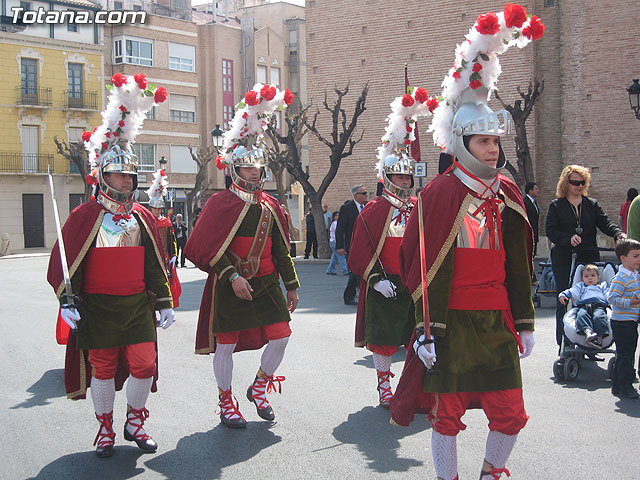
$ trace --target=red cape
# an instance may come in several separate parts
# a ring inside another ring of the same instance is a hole
[[[426,248],[427,286],[431,282],[438,270],[457,233],[453,231],[455,222],[458,217],[466,213],[460,210],[471,191],[452,173],[437,176],[421,192],[420,199],[422,203],[423,219]],[[426,368],[415,355],[413,348],[409,347],[402,376],[390,405],[392,421],[399,425],[408,426],[413,419],[415,412],[428,408],[430,396],[422,391],[422,378]],[[418,208],[414,208],[410,217],[400,249],[400,261],[402,281],[416,302],[422,298],[422,287],[420,261],[419,230]],[[505,203],[524,218],[527,231],[527,249],[530,265],[532,267],[533,232],[529,224],[521,194],[516,184],[500,174],[500,191],[505,195]]]
[[[72,211],[62,230],[70,277],[75,273],[91,246],[101,224],[103,215],[106,210],[94,200],[81,204]],[[68,398],[75,399],[86,398],[86,389],[90,386],[91,369],[88,359],[88,350],[77,350],[75,335],[69,335],[69,328],[58,315],[57,333],[58,343],[67,344],[65,360],[65,384]],[[140,205],[133,203],[133,211],[151,237],[153,242],[158,262],[164,267],[163,258],[159,248],[161,244],[154,218],[150,212]],[[64,284],[58,242],[56,242],[51,253],[47,276],[47,280],[53,288],[58,298],[64,291]],[[120,390],[129,374],[125,359],[121,357],[119,361],[118,370],[116,376],[116,388]],[[156,391],[157,368],[151,391]]]
[[[213,267],[228,248],[243,220],[251,204],[247,203],[229,190],[223,190],[212,195],[206,203],[190,236],[184,249],[185,256],[199,268],[209,274],[203,293],[200,308],[196,337],[195,353],[200,354],[208,354],[215,351],[216,340],[212,330],[214,307],[213,303],[215,284],[217,280],[217,276]],[[267,340],[260,328],[240,331],[240,338],[235,351],[259,349],[266,344]],[[262,198],[267,207],[271,209],[278,228],[286,244],[289,244],[289,237],[288,226],[283,212],[277,200],[264,192]]]
[[[351,249],[348,258],[348,269],[361,277],[360,291],[356,318],[355,341],[355,346],[365,346],[365,313],[367,284],[366,280],[377,262],[378,257],[383,247],[386,234],[395,207],[384,197],[380,196],[368,202],[356,219],[350,244],[356,247]],[[412,197],[414,206],[417,199]],[[401,272],[392,272],[399,275]]]
[[[177,260],[171,271],[169,284],[173,301],[173,308],[176,309],[179,307],[179,300],[182,290],[181,284],[178,277],[177,270]],[[169,229],[173,232],[173,224],[167,217],[161,216],[160,218],[154,217],[159,233],[162,228]],[[170,268],[170,260],[168,251],[164,251],[164,256],[166,264],[165,265],[168,271]],[[168,237],[167,242],[175,237],[173,233],[172,236]]]

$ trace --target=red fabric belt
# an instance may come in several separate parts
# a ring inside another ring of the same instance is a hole
[[[274,272],[275,268],[272,257],[272,238],[268,237],[265,241],[265,245],[260,260],[260,264],[258,272],[254,277],[265,276]],[[253,237],[235,236],[228,248],[234,253],[234,254],[243,259],[247,258],[250,249],[253,242]]]
[[[384,242],[384,244],[379,256],[381,262],[387,273],[388,274],[400,275],[400,266],[399,253],[402,237],[387,237]]]
[[[82,292],[90,294],[104,294],[125,296],[139,293],[145,291],[144,271],[145,249],[142,245],[138,247],[121,247],[91,248],[87,254],[84,262]]]

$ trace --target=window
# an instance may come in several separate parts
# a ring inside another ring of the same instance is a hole
[[[123,2],[119,1],[114,1],[113,8],[115,10],[122,10],[123,8]]]
[[[68,141],[71,143],[82,142],[82,134],[84,129],[80,127],[70,127],[68,130]],[[76,174],[81,173],[78,167],[73,161],[69,160],[69,173]]]
[[[156,106],[153,106],[146,114],[146,119],[152,120],[156,120]]]
[[[68,68],[68,99],[70,107],[74,107],[81,108],[83,101],[83,80],[82,76],[83,70],[83,64],[69,63]]]
[[[545,7],[555,7],[555,3],[556,4],[555,0],[545,0]]]
[[[137,4],[134,4],[133,7],[133,11],[142,11],[142,6]]]
[[[228,60],[222,59],[222,87],[223,92],[233,92],[233,60]]]
[[[280,68],[271,67],[270,72],[270,84],[275,86],[280,89]]]
[[[191,96],[179,95],[172,94],[170,98],[170,120],[176,122],[194,123],[196,121],[195,112],[195,97]]]
[[[258,65],[256,68],[256,82],[264,84],[268,83],[267,82],[267,67],[263,65]]]
[[[28,104],[33,105],[38,104],[37,77],[37,60],[33,59],[21,58],[21,99],[23,104]]]
[[[223,105],[223,129],[225,130],[229,129],[231,121],[232,121],[234,113],[234,109],[233,106],[227,105]]]
[[[171,145],[170,148],[171,170],[172,173],[197,173],[197,167],[196,163],[193,159],[187,146],[181,146]]]
[[[67,31],[72,32],[78,32],[78,28],[77,24],[68,22],[67,25]],[[71,10],[66,10],[72,12],[74,12]]]
[[[191,45],[186,45],[174,43],[169,43],[169,68],[171,69],[191,72],[195,72],[195,47]]]
[[[183,9],[189,9],[187,0],[173,0],[173,6],[174,8]]]
[[[294,29],[295,30],[289,30],[289,46],[290,54],[294,54],[297,53],[298,47],[298,31]]]
[[[155,144],[144,144],[136,143],[132,145],[132,152],[137,156],[139,164],[138,171],[141,172],[155,172]]]
[[[24,11],[31,10],[31,2],[25,1],[20,1],[20,7],[24,9]]]
[[[69,194],[69,212],[70,212],[81,204],[84,203],[84,194],[75,194],[71,193],[73,194]]]
[[[153,47],[152,43],[141,39],[131,39],[126,37],[114,41],[114,63],[124,63],[148,66],[153,66]]]

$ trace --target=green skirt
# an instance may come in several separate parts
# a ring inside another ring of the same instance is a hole
[[[290,316],[284,296],[280,287],[279,277],[273,273],[262,277],[251,278],[249,282],[253,290],[251,301],[240,299],[236,296],[230,282],[217,282],[214,295],[214,314],[212,328],[214,333],[230,332],[248,329],[285,321],[290,321]]]
[[[487,311],[448,310],[446,333],[444,337],[436,337],[436,349],[437,361],[433,369],[433,375],[425,374],[423,381],[424,391],[434,393],[479,392],[522,388],[519,355],[515,338],[505,325],[502,312],[498,310]]]
[[[77,349],[90,349],[109,348],[156,341],[156,331],[152,311],[145,291],[135,295],[123,296],[100,294],[87,294],[83,296],[82,310],[82,316],[77,337]]]
[[[387,278],[396,285],[397,300],[393,300],[385,297],[370,286],[367,291],[365,315],[366,326],[365,335],[366,342],[370,345],[393,346],[406,345],[410,339],[415,326],[414,309],[414,304],[408,292],[397,275],[391,275]]]

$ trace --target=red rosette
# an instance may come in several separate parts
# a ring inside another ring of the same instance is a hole
[[[260,96],[263,98],[267,101],[272,101],[276,94],[276,88],[270,85],[265,85],[261,88],[260,92]]]
[[[223,157],[219,155],[216,159],[216,167],[220,170],[224,170],[226,167],[222,160]]]
[[[405,107],[409,107],[413,105],[415,101],[413,97],[410,95],[406,93],[405,93],[402,99],[402,105]]]
[[[166,90],[164,87],[161,87],[157,88],[154,94],[154,101],[159,104],[163,102],[167,99],[168,95]]]
[[[474,72],[478,72],[483,69],[482,65],[479,63],[475,63],[473,66],[472,71]]]
[[[454,71],[453,75],[452,75],[455,80],[457,80],[461,78],[461,73],[458,71]]]
[[[427,105],[430,112],[431,114],[439,105],[439,101],[435,98],[431,98],[427,101]]]
[[[416,89],[414,97],[420,104],[425,103],[428,99],[428,94],[427,90],[421,87],[420,87]]]
[[[284,101],[286,105],[290,105],[292,102],[294,98],[294,94],[287,88],[285,91],[284,97]]]
[[[111,77],[111,81],[114,86],[119,87],[127,83],[127,79],[126,78],[123,74],[118,72]]]
[[[134,76],[134,80],[138,85],[141,90],[145,90],[147,88],[148,84],[148,83],[144,74],[135,74]]]
[[[93,185],[97,184],[97,179],[93,176],[91,174],[87,174],[85,180],[88,185]]]
[[[406,139],[404,142],[405,145],[409,145],[411,144],[411,140],[410,139]]]
[[[162,169],[160,170],[160,174],[162,177],[166,176],[166,173],[164,169]]]
[[[540,20],[537,16],[533,15],[528,26],[522,30],[523,35],[529,39],[536,40],[540,38],[544,35],[545,30],[545,26]]]
[[[248,91],[245,95],[245,103],[250,106],[254,106],[258,104],[260,100],[258,98],[258,93],[252,90]]]
[[[123,105],[120,105],[119,110],[122,112],[127,112],[127,108]]]
[[[480,34],[487,35],[493,35],[499,32],[500,29],[499,22],[497,15],[493,12],[483,15],[479,16],[477,22],[476,29]]]
[[[406,131],[407,133],[411,133],[413,129],[410,125],[406,125]]]
[[[504,9],[504,13],[505,23],[508,28],[512,28],[514,26],[520,28],[525,23],[527,19],[527,15],[526,10],[523,6],[511,3],[507,3]]]
[[[474,80],[470,82],[469,87],[474,90],[482,86],[482,82],[479,80]]]
[[[125,126],[125,122],[121,120],[118,123],[119,127],[123,128]]]
[[[107,150],[108,146],[106,142],[102,142],[101,145],[101,146],[103,150]]]
[[[91,137],[92,133],[87,131],[84,131],[82,134],[82,140],[85,142],[89,142]]]

